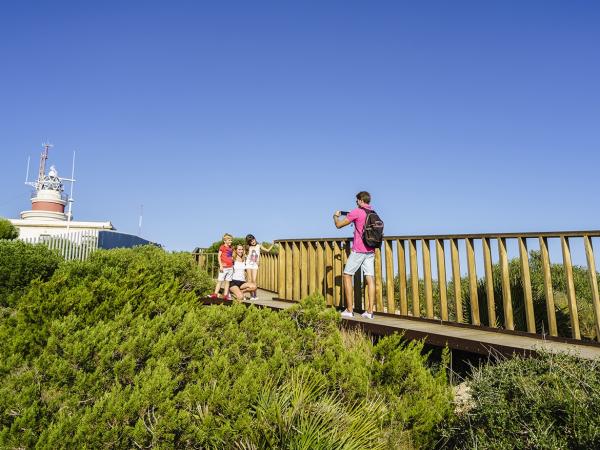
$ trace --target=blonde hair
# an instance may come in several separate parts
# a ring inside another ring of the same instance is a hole
[[[243,244],[237,244],[233,253],[233,260],[235,261],[239,259],[237,258],[241,258],[242,262],[246,260],[246,252],[245,248]],[[241,256],[239,254],[238,256],[237,249],[240,247],[242,247],[243,252]]]
[[[229,237],[229,238],[233,239],[233,236],[231,234],[225,233],[223,236],[223,240],[224,240]]]

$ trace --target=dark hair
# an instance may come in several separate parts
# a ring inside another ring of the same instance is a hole
[[[356,195],[356,199],[359,200],[360,200],[367,204],[370,204],[371,199],[371,195],[366,191],[362,191],[357,194]]]
[[[245,239],[247,245],[250,245],[251,241],[256,239],[254,235],[250,234],[248,234]]]

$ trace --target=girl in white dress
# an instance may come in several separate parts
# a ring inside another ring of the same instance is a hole
[[[243,245],[237,245],[233,255],[233,263],[234,261],[232,280],[229,289],[231,293],[233,293],[238,300],[242,300],[246,293],[254,293],[256,290],[256,284],[248,281],[246,281],[246,259]]]
[[[273,248],[273,245],[267,248],[261,244],[258,244],[256,238],[251,234],[246,235],[246,268],[248,276],[248,281],[252,283],[256,286],[257,280],[261,250],[268,252]],[[252,297],[256,299],[256,292],[253,292]]]

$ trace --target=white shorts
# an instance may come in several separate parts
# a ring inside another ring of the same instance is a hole
[[[352,251],[346,263],[344,270],[344,274],[350,275],[354,275],[359,268],[362,268],[363,274],[366,276],[370,276],[374,277],[374,264],[375,256],[373,252],[367,253],[360,253]]]
[[[231,281],[233,276],[233,268],[224,268],[223,271],[219,271],[218,278],[217,280],[221,282],[224,281]]]
[[[259,266],[257,263],[246,263],[246,269],[249,269],[258,270]]]

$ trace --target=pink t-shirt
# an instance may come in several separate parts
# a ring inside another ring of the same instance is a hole
[[[357,208],[353,210],[346,216],[349,221],[354,223],[354,238],[352,248],[353,251],[361,253],[367,253],[374,252],[375,249],[367,246],[363,243],[362,236],[364,227],[366,220],[366,213],[362,208]],[[370,206],[365,206],[366,209],[371,209]]]

